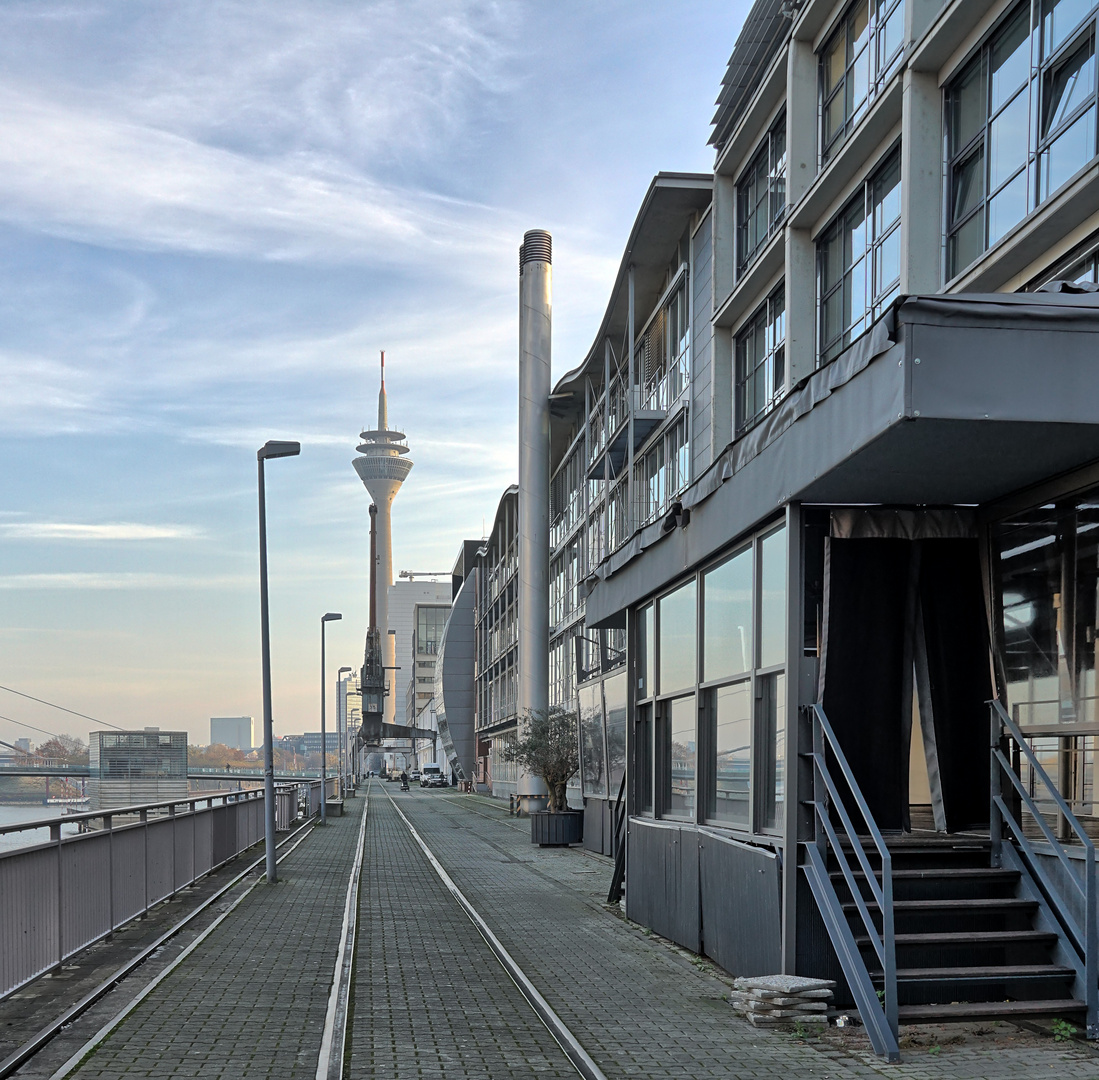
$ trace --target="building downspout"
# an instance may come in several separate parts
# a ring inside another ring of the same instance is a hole
[[[518,738],[523,738],[531,715],[549,710],[549,551],[550,429],[549,400],[551,391],[552,245],[550,234],[541,230],[526,231],[520,251],[519,467],[518,523],[519,529],[518,612],[519,630]],[[524,813],[546,808],[548,792],[542,779],[520,768],[517,777],[517,792]]]

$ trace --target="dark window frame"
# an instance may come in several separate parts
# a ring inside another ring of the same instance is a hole
[[[760,143],[751,161],[738,180],[736,186],[736,204],[737,224],[736,241],[738,278],[751,265],[782,226],[786,211],[787,129],[785,108],[774,121]],[[754,228],[762,216],[766,221],[762,228]]]
[[[785,280],[776,286],[737,333],[734,352],[734,405],[735,437],[739,438],[769,413],[782,396],[785,388],[786,372],[785,358],[786,324]],[[761,333],[766,337],[775,325],[780,325],[781,331],[776,331],[748,372],[748,348],[749,338]],[[765,378],[770,384],[765,392],[763,404],[748,416],[750,394],[758,378]]]

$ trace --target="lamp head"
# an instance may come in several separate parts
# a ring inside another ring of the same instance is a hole
[[[286,441],[270,440],[257,451],[257,459],[262,460],[281,457],[294,456],[300,454],[300,443],[295,441]]]
[[[334,613],[330,612],[322,615],[322,622],[337,621],[342,620],[342,613]]]

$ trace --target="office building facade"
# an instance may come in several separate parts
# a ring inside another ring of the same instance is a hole
[[[154,726],[140,731],[95,731],[89,735],[89,774],[88,792],[91,809],[97,810],[159,802],[175,799],[185,800],[189,792],[187,769],[187,733],[162,731]]]
[[[248,754],[253,749],[255,736],[253,717],[210,717],[210,745],[218,744],[241,750]]]

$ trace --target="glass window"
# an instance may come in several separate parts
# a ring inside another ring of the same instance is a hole
[[[686,820],[695,820],[696,783],[696,711],[694,694],[665,703],[670,771],[665,816]]]
[[[636,761],[637,807],[641,813],[653,813],[653,741],[652,704],[646,704],[638,709],[638,721],[635,728],[636,736]]]
[[[578,694],[580,721],[582,785],[583,796],[606,797],[607,793],[601,685],[597,682],[580,687]]]
[[[696,678],[696,585],[693,579],[659,601],[659,693],[668,694],[694,686]]]
[[[780,397],[785,385],[785,300],[784,285],[779,285],[736,336],[736,372],[735,403],[736,432],[739,436],[761,417],[766,414]]]
[[[638,698],[651,697],[655,691],[654,618],[654,606],[650,604],[641,610],[638,622],[637,637],[638,657],[637,662]]]
[[[749,264],[768,238],[776,232],[785,212],[786,132],[785,114],[783,113],[763,139],[754,158],[737,185],[737,206],[738,222],[737,259],[738,273]]]
[[[752,704],[751,680],[746,680],[709,691],[708,715],[712,724],[714,751],[709,816],[718,821],[748,828],[750,824],[750,795]]]
[[[753,562],[750,546],[703,575],[703,611],[704,634],[703,655],[704,681],[711,681],[751,670],[753,663],[752,604]]]
[[[858,191],[823,234],[818,244],[818,287],[820,299],[820,324],[821,364],[831,361],[870,325],[900,293],[900,155],[897,149],[890,153],[880,168]]]
[[[758,763],[759,789],[761,798],[760,815],[761,828],[771,830],[782,829],[784,814],[785,700],[785,675],[781,673],[760,677],[758,704],[760,710]]]
[[[1095,0],[1041,0],[1040,25],[1030,32],[1030,5],[1021,4],[990,34],[976,55],[947,89],[950,202],[947,251],[947,276],[953,278],[1024,219],[1026,215],[1096,156],[1096,121]]]
[[[607,771],[608,779],[607,794],[611,800],[617,799],[620,786],[625,773],[626,759],[627,683],[626,672],[622,673],[604,679],[603,687],[607,748]]]
[[[827,161],[865,113],[868,104],[889,75],[894,63],[900,55],[903,42],[904,9],[902,0],[856,0],[820,54],[820,66],[822,129],[822,160]]]
[[[785,526],[765,537],[760,546],[761,565],[760,580],[760,651],[759,664],[762,669],[785,663],[786,649],[786,587],[787,567]]]

